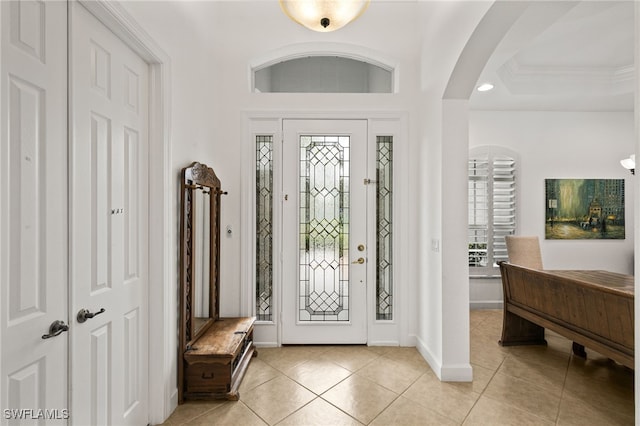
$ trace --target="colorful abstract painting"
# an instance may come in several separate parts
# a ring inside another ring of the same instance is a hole
[[[545,206],[545,239],[625,239],[625,194],[624,179],[545,179],[545,186],[546,201]]]

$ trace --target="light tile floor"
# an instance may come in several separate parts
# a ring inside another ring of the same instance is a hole
[[[588,361],[571,355],[571,342],[551,332],[547,332],[548,347],[528,346],[503,348],[498,345],[502,324],[502,310],[471,311],[471,356],[474,378],[472,383],[441,383],[415,348],[350,346],[297,346],[277,348],[260,348],[258,357],[253,359],[241,386],[239,401],[189,402],[179,406],[165,424],[173,425],[461,425],[634,425],[634,372],[587,349]]]

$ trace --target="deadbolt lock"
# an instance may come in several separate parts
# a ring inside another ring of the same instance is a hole
[[[357,250],[361,252],[365,250],[365,246],[362,244],[361,244],[357,246]]]

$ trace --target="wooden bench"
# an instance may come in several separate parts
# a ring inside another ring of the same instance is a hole
[[[238,388],[248,367],[250,358],[258,354],[254,351],[253,334],[254,317],[242,317],[240,318],[220,318],[210,326],[208,330],[194,342],[193,346],[189,346],[184,354],[184,397],[190,399],[201,399],[224,398],[231,400],[239,400]]]
[[[585,357],[584,347],[590,348],[605,356],[632,369],[634,368],[634,277],[606,271],[582,271],[574,270],[558,271],[536,270],[501,261],[500,266],[504,295],[504,312],[502,337],[499,343],[503,346],[535,344],[547,344],[543,334],[546,328],[574,341],[574,354]]]
[[[228,318],[220,317],[220,270],[221,260],[220,217],[221,195],[225,193],[221,188],[221,182],[212,169],[201,163],[195,162],[182,170],[181,197],[180,246],[181,250],[179,347],[178,368],[178,400],[180,404],[189,399],[218,399],[239,400],[238,389],[252,357],[257,355],[253,341],[253,329],[256,317],[244,317]],[[226,285],[235,285],[231,281]]]

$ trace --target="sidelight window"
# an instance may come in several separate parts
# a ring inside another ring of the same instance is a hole
[[[256,269],[256,318],[260,321],[273,321],[273,304],[273,258],[272,254],[273,232],[273,135],[258,135],[256,139]]]
[[[393,320],[393,246],[392,240],[393,216],[393,136],[376,136],[376,168],[377,180],[376,203],[376,295],[377,305],[376,320]]]

